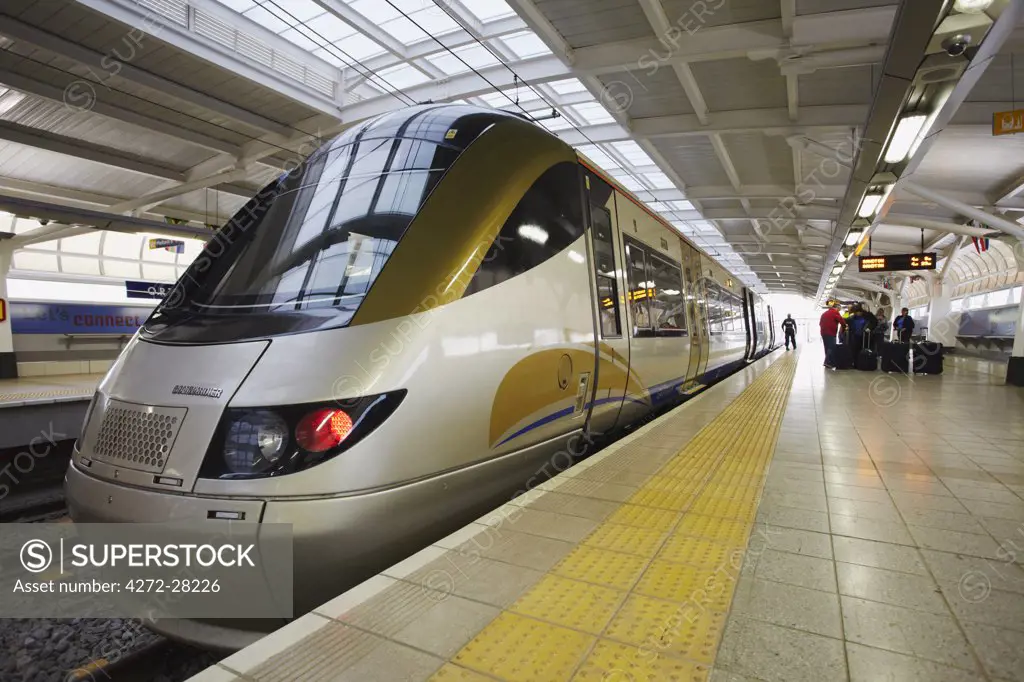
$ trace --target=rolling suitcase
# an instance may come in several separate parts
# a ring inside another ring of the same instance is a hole
[[[889,372],[897,372],[905,374],[909,374],[909,356],[910,346],[908,343],[890,342],[883,342],[881,355],[882,359],[882,371]]]
[[[877,354],[871,347],[871,332],[867,330],[863,333],[862,347],[856,358],[856,369],[862,371],[877,371],[878,367],[878,358]]]
[[[914,358],[913,362],[914,372],[920,374],[941,374],[943,370],[943,348],[940,343],[923,341],[914,344]]]
[[[834,347],[832,354],[832,362],[835,369],[840,370],[853,369],[855,360],[852,351],[852,346],[849,344],[839,344]]]

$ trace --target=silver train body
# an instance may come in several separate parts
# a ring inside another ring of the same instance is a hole
[[[351,129],[254,197],[217,235],[120,356],[98,388],[65,480],[68,505],[75,522],[191,522],[214,525],[226,515],[254,522],[294,524],[296,617],[484,513],[540,477],[553,455],[575,447],[583,434],[611,434],[683,399],[774,348],[774,322],[767,304],[555,136],[515,116],[465,105],[425,105],[383,116]],[[157,621],[156,630],[211,648],[238,649],[283,622]],[[159,441],[117,436],[145,426],[147,417],[169,425]],[[332,415],[328,431],[309,431],[310,413]]]

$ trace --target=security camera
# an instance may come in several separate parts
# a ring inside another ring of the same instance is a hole
[[[959,34],[947,38],[942,41],[941,45],[948,55],[952,57],[957,57],[963,54],[967,50],[971,40],[971,35]]]

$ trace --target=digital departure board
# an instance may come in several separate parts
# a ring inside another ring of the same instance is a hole
[[[936,266],[936,253],[920,253],[918,254],[907,254],[872,256],[859,256],[859,272],[880,272],[922,270],[934,270]]]

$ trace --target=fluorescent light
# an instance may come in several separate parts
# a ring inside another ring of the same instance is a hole
[[[858,244],[861,238],[862,233],[859,231],[851,231],[847,236],[845,243],[846,246],[854,246]]]
[[[859,217],[866,218],[873,216],[881,202],[883,197],[881,194],[866,194],[860,203],[857,214]]]
[[[984,12],[992,3],[992,0],[954,0],[954,9],[961,13],[972,14]]]
[[[915,147],[915,143],[920,135],[928,118],[926,114],[915,114],[902,117],[898,124],[884,156],[885,163],[897,163],[907,158],[911,149]]]
[[[518,229],[518,234],[525,239],[532,241],[543,246],[548,241],[549,235],[545,229],[535,224],[523,224]]]
[[[837,263],[844,263],[847,261],[847,257],[844,253],[840,252],[837,257]]]

